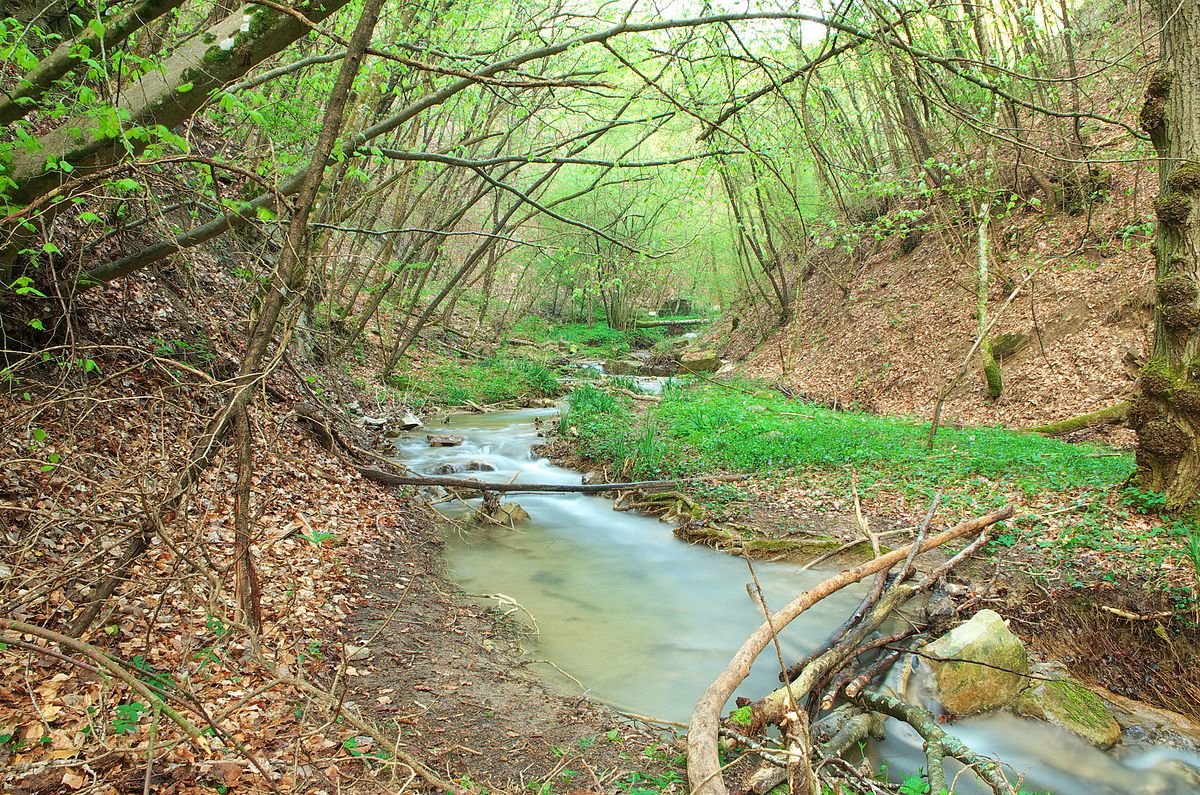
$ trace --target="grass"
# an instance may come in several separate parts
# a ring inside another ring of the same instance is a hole
[[[935,488],[996,496],[999,503],[1004,493],[1017,492],[1026,497],[1085,489],[1110,490],[1133,472],[1132,458],[1085,445],[1073,445],[1039,436],[990,427],[940,430],[933,451],[925,447],[929,424],[913,420],[835,411],[791,400],[746,382],[735,385],[753,395],[705,384],[666,389],[663,400],[642,417],[635,414],[628,402],[587,387],[572,393],[567,421],[579,429],[585,453],[625,467],[631,476],[668,477],[727,471],[764,475],[802,471],[854,472],[864,487],[881,486],[908,492],[928,492]]]
[[[524,359],[494,357],[464,366],[461,362],[450,361],[437,364],[425,370],[419,378],[396,374],[389,379],[389,386],[406,392],[408,401],[419,406],[422,402],[450,406],[461,406],[473,403],[484,405],[536,397],[549,397],[561,393],[561,386],[554,372],[544,365]]]
[[[660,329],[633,329],[626,331],[612,328],[605,323],[554,325],[538,318],[529,317],[513,328],[512,336],[529,340],[538,344],[563,342],[571,355],[578,358],[614,359],[619,358],[631,350],[649,348],[664,339],[664,331]]]

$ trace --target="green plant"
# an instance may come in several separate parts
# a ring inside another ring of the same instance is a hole
[[[137,731],[137,725],[142,715],[149,711],[149,707],[139,702],[133,702],[126,704],[118,704],[115,708],[116,717],[110,724],[112,729],[119,734],[129,734]]]

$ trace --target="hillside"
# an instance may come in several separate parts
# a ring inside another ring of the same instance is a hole
[[[990,402],[978,355],[946,401],[943,422],[1024,427],[1046,424],[1102,409],[1127,399],[1134,389],[1139,366],[1148,356],[1152,334],[1154,259],[1145,218],[1152,217],[1144,170],[1127,168],[1118,174],[1108,202],[1094,206],[1089,216],[1024,210],[992,224],[994,276],[989,294],[989,314],[995,321],[991,338],[1014,334],[1013,352],[999,356],[1005,387],[999,400]],[[764,336],[761,325],[747,322],[731,333],[727,321],[713,336],[726,335],[725,356],[745,360],[738,371],[782,383],[821,402],[853,405],[877,413],[930,417],[940,391],[953,380],[976,338],[973,240],[952,239],[949,233],[927,232],[910,254],[898,235],[862,244],[852,266],[843,251],[825,251],[802,289],[792,320]],[[841,285],[848,279],[851,285],[848,295]]]

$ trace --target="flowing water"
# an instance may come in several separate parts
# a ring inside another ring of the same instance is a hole
[[[519,502],[533,518],[513,529],[470,524],[471,505],[452,502],[439,506],[458,526],[448,537],[447,557],[453,577],[468,593],[487,594],[527,623],[536,622],[537,638],[532,651],[548,680],[567,692],[580,692],[638,714],[685,722],[699,696],[761,619],[749,589],[752,578],[744,560],[675,539],[668,524],[633,512],[616,512],[606,498],[574,494],[519,494],[505,499]],[[1135,793],[1181,795],[1200,793],[1200,758],[1170,748],[1124,744],[1117,754],[1104,754],[1060,730],[1004,713],[958,721],[950,729],[978,752],[997,755],[1024,775],[1024,790],[1069,795]],[[579,484],[580,473],[553,465],[531,453],[542,428],[558,421],[554,408],[449,416],[397,442],[402,462],[423,473],[448,464],[469,476],[495,482]],[[859,604],[865,585],[841,591],[792,623],[780,638],[784,659],[791,663],[815,647]],[[802,590],[824,580],[828,572],[802,572],[793,564],[754,564],[769,607],[777,609]],[[873,760],[901,773],[924,767],[919,739],[910,728],[890,719],[887,741],[871,749]],[[767,649],[738,694],[756,698],[777,687],[779,665],[775,649]],[[461,447],[429,448],[425,433],[450,433],[464,437]]]

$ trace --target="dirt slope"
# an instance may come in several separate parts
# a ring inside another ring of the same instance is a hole
[[[1118,175],[1110,200],[1085,215],[1046,214],[1029,209],[992,223],[993,257],[989,312],[996,318],[992,339],[1008,334],[1020,335],[1018,349],[1002,358],[1004,392],[995,403],[989,402],[978,356],[946,403],[945,422],[1026,426],[1051,422],[1110,406],[1126,397],[1133,385],[1136,363],[1148,352],[1152,319],[1153,256],[1144,219],[1149,218],[1146,175],[1131,171]],[[840,249],[826,252],[803,288],[791,323],[764,334],[763,323],[745,320],[727,337],[726,355],[745,359],[742,372],[782,383],[822,401],[852,404],[874,412],[930,417],[938,394],[954,377],[974,342],[976,265],[973,232],[932,229],[911,253],[903,253],[899,237],[863,241],[853,256]],[[1020,290],[1006,307],[1007,296],[1018,286]],[[1021,287],[1031,269],[1035,274]]]

